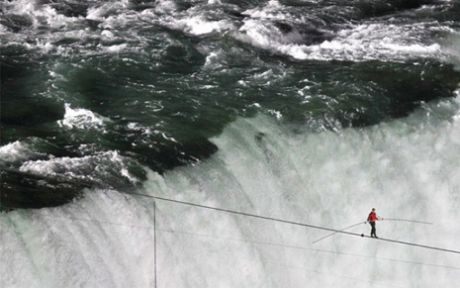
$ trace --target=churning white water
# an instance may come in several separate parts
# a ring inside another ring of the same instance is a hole
[[[113,191],[86,191],[83,198],[61,207],[36,210],[18,210],[0,215],[1,243],[0,287],[155,287],[226,287],[456,287],[460,281],[460,255],[344,235],[334,235],[315,244],[311,243],[328,232],[246,217],[156,200],[156,230],[153,229],[153,199],[133,196]],[[458,98],[429,104],[407,118],[360,129],[346,129],[339,132],[315,132],[297,131],[264,117],[237,120],[213,140],[220,150],[209,159],[194,166],[178,168],[162,176],[151,172],[142,193],[333,228],[341,228],[365,220],[371,208],[375,207],[380,216],[434,222],[428,225],[383,220],[377,224],[377,234],[382,237],[458,250],[460,204],[460,111]],[[370,229],[363,222],[349,231],[368,234]],[[155,263],[154,230],[156,233],[156,268]]]

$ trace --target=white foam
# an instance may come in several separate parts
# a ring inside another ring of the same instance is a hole
[[[158,13],[172,13],[172,12],[177,10],[177,5],[175,1],[169,0],[160,0],[155,2],[155,6],[154,11]],[[146,10],[142,12],[144,13],[148,13],[150,11]]]
[[[279,3],[278,1],[270,1],[262,8],[258,7],[244,11],[243,14],[249,16],[253,19],[260,18],[258,19],[277,20],[285,20],[294,21],[299,20],[292,14],[287,11],[283,11],[283,7]]]
[[[444,115],[446,106],[454,113],[458,108],[452,101],[433,105],[428,115],[422,109],[408,118],[360,130],[348,129],[340,133],[328,132],[304,135],[292,134],[283,127],[278,127],[263,117],[249,120],[240,120],[226,128],[222,135],[213,140],[220,150],[211,160],[202,163],[194,169],[184,168],[169,173],[163,178],[153,174],[145,189],[153,194],[197,203],[332,227],[343,227],[366,218],[370,208],[376,206],[381,216],[433,221],[436,225],[428,226],[382,221],[378,226],[379,236],[454,249],[460,232],[452,215],[458,215],[460,178],[458,147],[460,136],[459,123],[450,121],[448,115]],[[255,220],[160,202],[163,229],[185,231],[191,234],[170,233],[160,235],[163,249],[159,254],[162,265],[162,275],[172,287],[185,287],[197,280],[197,273],[203,280],[200,286],[281,287],[287,283],[289,287],[336,287],[339,281],[343,287],[351,287],[375,285],[413,287],[451,286],[460,278],[455,270],[412,265],[406,261],[459,267],[455,256],[422,249],[338,236],[328,239],[315,246],[310,245],[311,241],[323,236],[324,232]],[[367,234],[370,228],[363,225],[353,231]],[[249,284],[244,272],[250,267],[253,282]],[[299,248],[277,247],[275,243],[285,243]],[[368,256],[358,257],[336,254],[341,252]],[[230,275],[219,274],[229,269],[239,272]],[[448,120],[438,122],[437,118],[439,113]],[[250,240],[268,243],[259,245]],[[322,253],[314,249],[324,249]]]
[[[109,39],[113,39],[114,37],[114,36],[113,32],[112,32],[108,30],[104,30],[101,32],[101,36]]]
[[[33,151],[33,150],[30,145],[22,141],[14,141],[16,142],[9,143],[0,147],[0,161],[5,162],[14,162],[24,160],[29,158],[29,157],[42,155],[43,154]]]
[[[181,30],[187,33],[195,35],[202,35],[214,33],[219,33],[230,30],[234,29],[234,25],[229,21],[225,20],[211,21],[204,18],[203,16],[198,15],[175,20],[177,19],[171,18],[164,22],[166,25],[175,29]]]
[[[456,90],[455,89],[454,94],[456,98],[457,104],[458,102],[460,106],[460,88]],[[460,121],[460,111],[458,111],[454,117],[454,120],[459,121]],[[459,85],[460,87],[460,84]]]
[[[2,288],[83,287],[109,287],[113,288],[134,287],[153,287],[154,274],[152,274],[154,245],[152,241],[153,231],[150,220],[152,219],[149,209],[153,203],[149,201],[136,201],[116,192],[99,190],[97,191],[88,191],[83,199],[62,207],[27,211],[15,211],[8,214],[0,213],[0,227],[2,243],[0,250],[2,257],[2,265],[0,265],[0,284]]]
[[[446,61],[450,62],[451,63],[455,66],[456,70],[460,71],[460,31],[451,31],[450,35],[451,36],[446,39],[444,44],[442,48],[446,53],[448,55]]]
[[[242,41],[251,43],[252,45],[287,55],[300,60],[345,60],[360,61],[384,59],[398,61],[415,57],[425,57],[442,58],[443,54],[441,47],[438,43],[425,44],[420,42],[418,39],[426,27],[422,24],[403,25],[367,24],[358,25],[351,28],[339,31],[334,39],[330,40],[326,40],[321,43],[312,45],[306,45],[289,43],[291,35],[284,36],[277,28],[268,26],[257,20],[250,19],[245,21],[244,25],[239,29],[240,33],[236,34],[236,38]]]
[[[1,32],[6,45],[18,44],[28,49],[47,54],[58,54],[62,57],[79,53],[90,55],[105,53],[120,53],[125,52],[146,53],[145,47],[151,43],[151,38],[138,30],[149,22],[194,35],[201,36],[216,33],[233,32],[236,38],[253,45],[301,60],[341,60],[362,61],[378,59],[400,61],[415,57],[444,57],[443,52],[438,43],[425,43],[418,39],[431,30],[452,29],[435,23],[421,23],[412,25],[390,26],[372,23],[359,25],[344,29],[332,40],[311,46],[301,44],[303,35],[295,35],[295,31],[284,35],[272,25],[273,20],[295,23],[308,23],[312,16],[300,15],[291,7],[285,6],[276,1],[270,1],[262,6],[244,11],[243,15],[248,15],[239,29],[240,23],[230,18],[222,19],[222,11],[215,12],[206,5],[221,5],[215,1],[198,4],[185,11],[178,11],[176,2],[170,0],[156,1],[154,8],[146,9],[141,12],[133,11],[128,0],[114,1],[90,4],[86,17],[68,17],[59,13],[49,5],[37,5],[35,1],[17,0],[6,4],[7,12],[29,17],[33,22],[30,28],[19,33]],[[87,20],[99,21],[98,29],[89,29]],[[57,44],[70,38],[76,40],[70,44]],[[100,41],[100,45],[87,45],[95,41]]]
[[[378,222],[378,234],[383,237],[455,249],[460,233],[456,220],[459,216],[460,158],[460,122],[455,120],[460,104],[457,99],[428,104],[407,118],[360,129],[348,129],[337,132],[306,133],[292,132],[280,122],[264,117],[238,120],[225,128],[222,134],[212,140],[220,150],[209,159],[191,167],[181,167],[161,175],[150,172],[143,193],[218,207],[336,228],[364,221],[371,206],[383,217],[432,221],[434,225],[416,225],[387,221]],[[419,248],[336,235],[313,246],[311,242],[325,234],[321,231],[222,213],[156,200],[156,236],[157,286],[177,287],[338,287],[394,286],[429,288],[439,286],[453,288],[459,280],[457,256]],[[115,191],[88,191],[84,198],[65,206],[27,212],[17,211],[0,215],[0,230],[2,234],[1,254],[8,264],[0,266],[0,285],[7,288],[43,287],[151,287],[154,281],[153,199],[130,197]],[[22,168],[37,173],[66,173],[85,162],[74,159],[61,159],[54,161],[31,163]],[[369,233],[369,227],[363,224],[351,231],[359,233]],[[119,156],[111,152],[104,156],[116,163]],[[56,169],[71,164],[72,168]],[[91,162],[101,163],[100,157]]]
[[[203,54],[207,54],[203,68],[206,69],[215,70],[215,72],[217,72],[222,71],[225,66],[227,62],[226,56],[226,52],[222,49],[219,49],[215,51],[203,51]]]
[[[148,44],[144,37],[137,34],[138,25],[136,12],[129,9],[131,3],[127,0],[111,1],[103,4],[89,3],[87,17],[69,17],[59,13],[51,5],[38,3],[31,1],[16,0],[5,5],[7,13],[20,15],[31,19],[32,25],[17,33],[5,30],[1,38],[5,40],[5,45],[20,45],[27,49],[46,54],[54,53],[64,57],[72,55],[76,52],[88,55],[100,54],[101,52],[116,53],[127,51],[139,52],[139,47],[143,47]],[[87,19],[99,22],[98,27],[104,30],[92,29],[88,26]],[[108,41],[125,42],[116,45],[103,45]],[[111,29],[118,31],[120,35],[114,36],[107,32]],[[88,45],[88,42],[94,43],[94,41],[101,41],[101,45]],[[61,41],[67,42],[69,39],[74,40],[69,44],[62,44]]]
[[[102,20],[102,21],[106,18],[110,17],[111,14],[122,14],[119,12],[125,12],[124,10],[126,9],[129,4],[129,0],[121,0],[119,1],[111,1],[101,4],[103,5],[98,5],[90,7],[87,12],[86,19],[95,20]]]
[[[11,13],[21,15],[27,15],[32,21],[34,29],[44,25],[50,26],[49,28],[57,29],[62,28],[67,25],[75,21],[77,21],[76,17],[68,17],[58,13],[51,6],[38,4],[34,1],[24,0],[16,0],[10,2],[8,6],[8,11]]]
[[[277,110],[271,109],[269,109],[268,112],[270,114],[274,116],[276,116],[274,117],[278,120],[281,120],[283,116],[281,112]]]
[[[113,45],[106,47],[105,48],[106,51],[110,53],[119,53],[124,50],[128,47],[128,44],[126,43],[122,43],[124,44]]]
[[[157,130],[153,130],[149,127],[146,127],[138,123],[134,122],[131,122],[127,124],[128,131],[129,130],[130,130],[138,132],[142,132],[142,134],[149,136],[153,134],[157,134],[161,133]]]
[[[111,174],[112,172],[117,173],[121,176],[125,177],[133,183],[138,182],[137,178],[133,176],[128,172],[128,168],[126,164],[126,160],[116,151],[107,151],[81,157],[57,157],[46,160],[32,160],[26,161],[20,166],[19,171],[37,174],[37,175],[66,177],[71,179],[92,180],[97,182],[101,180],[103,181],[108,180],[106,176]]]
[[[64,118],[58,121],[58,125],[65,128],[74,129],[94,129],[98,130],[105,131],[105,122],[109,121],[109,119],[101,116],[89,110],[81,108],[76,108],[74,109],[70,107],[70,104],[66,103],[65,106],[65,111]]]
[[[85,178],[87,175],[79,175],[72,170],[77,170],[81,168],[85,168],[89,163],[93,156],[88,156],[84,157],[79,157],[75,158],[71,157],[65,157],[53,158],[46,160],[27,161],[22,164],[19,170],[23,172],[28,172],[41,175],[51,176],[62,175],[69,176],[72,178]]]

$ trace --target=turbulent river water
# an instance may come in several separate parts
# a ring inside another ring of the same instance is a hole
[[[460,251],[460,152],[460,1],[436,0],[238,0],[109,0],[0,0],[1,129],[0,158],[0,287],[140,287],[457,287],[460,282],[460,255],[456,254],[338,234],[313,244],[328,232],[194,207],[137,196],[144,194],[338,229],[363,221],[348,231],[368,235],[370,228],[364,222],[372,206],[383,218],[426,221],[432,224],[384,220],[377,223],[377,234],[381,237]]]

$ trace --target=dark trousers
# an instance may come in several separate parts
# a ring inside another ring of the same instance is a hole
[[[377,237],[376,232],[376,228],[375,224],[377,223],[374,222],[369,222],[371,226],[371,237]]]

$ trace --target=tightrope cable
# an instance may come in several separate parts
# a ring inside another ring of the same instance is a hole
[[[129,225],[122,223],[102,221],[98,219],[90,218],[83,218],[64,216],[58,216],[42,215],[39,217],[54,219],[77,221],[91,222],[99,224],[105,224],[123,227],[129,227],[139,229],[152,229],[156,233],[164,232],[169,233],[190,235],[196,237],[200,237],[211,238],[215,240],[228,241],[245,242],[255,244],[287,248],[304,250],[339,255],[366,258],[372,258],[378,260],[383,260],[418,265],[429,266],[448,269],[460,270],[460,267],[457,267],[446,265],[427,263],[413,261],[400,259],[389,258],[343,252],[335,250],[333,251],[324,249],[320,249],[284,243],[278,243],[263,241],[255,239],[232,238],[198,233],[194,232],[159,228],[158,221],[157,210],[158,208],[155,202],[153,214],[153,226]],[[157,236],[154,235],[153,239],[154,243],[154,268],[156,274],[157,272],[157,260],[155,254],[158,250],[157,243]]]
[[[319,238],[312,242],[312,244],[314,244],[320,241],[330,237],[338,233],[336,232],[332,232],[320,238]],[[340,229],[340,231],[344,231],[360,225],[365,224],[365,222],[362,222],[361,220],[361,222],[348,226],[344,228]]]
[[[414,220],[405,219],[391,218],[382,218],[382,220],[389,221],[407,222],[411,223],[422,224],[430,225],[434,223],[424,221]],[[330,237],[336,234],[337,234],[337,232],[333,232],[333,233],[328,234],[312,242],[312,244],[314,244],[320,241]],[[344,228],[340,229],[342,231],[347,230],[360,225],[362,224],[366,224],[367,222],[366,220],[365,222],[361,222],[348,226]]]
[[[387,261],[407,264],[425,266],[455,270],[460,270],[460,267],[438,264],[429,263],[413,261],[409,260],[399,259],[384,257],[379,257],[375,256],[344,252],[336,250],[332,251],[333,250],[320,249],[307,247],[293,244],[271,242],[254,239],[237,238],[223,237],[214,235],[204,234],[194,232],[171,229],[165,229],[157,228],[159,231],[167,233],[189,235],[187,236],[206,238],[223,241],[241,242],[254,244],[257,245],[261,245],[285,248],[290,249],[295,249],[314,252],[315,253],[323,253],[332,254],[338,256],[347,256],[354,257],[367,258],[376,260],[381,261]]]
[[[333,232],[351,236],[359,237],[382,241],[392,243],[416,247],[422,248],[449,253],[460,254],[460,251],[451,249],[444,248],[409,242],[385,238],[373,238],[366,235],[327,227],[283,219],[260,215],[239,211],[204,205],[190,202],[171,199],[163,197],[150,195],[141,193],[137,193],[133,192],[134,193],[124,193],[130,195],[146,197],[160,200],[168,202],[191,206],[206,209],[218,211],[223,212],[230,214],[239,215],[248,217],[261,219],[298,226],[310,228],[320,230]]]

